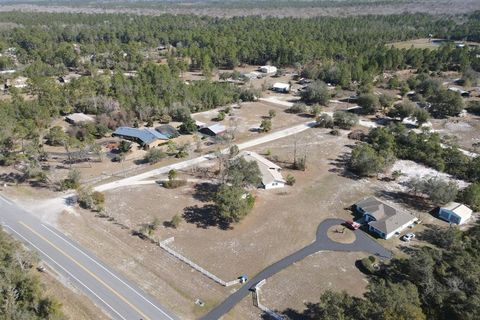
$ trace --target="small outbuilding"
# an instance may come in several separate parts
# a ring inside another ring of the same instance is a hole
[[[217,123],[209,126],[205,126],[200,128],[199,131],[200,132],[207,135],[212,136],[216,136],[224,134],[226,132],[226,128],[224,125]]]
[[[84,123],[91,123],[95,121],[94,117],[87,115],[83,113],[75,113],[68,115],[65,117],[65,121],[71,124],[76,125]]]
[[[273,74],[277,72],[277,67],[268,65],[264,66],[261,66],[259,69],[262,73]]]
[[[444,206],[439,208],[438,217],[448,222],[459,225],[464,223],[470,219],[472,215],[472,210],[466,206],[462,204],[454,202],[451,202]]]
[[[284,93],[288,93],[290,90],[290,84],[286,83],[274,83],[273,87],[272,85],[272,90],[276,92]]]

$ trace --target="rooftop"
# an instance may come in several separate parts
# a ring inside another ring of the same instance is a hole
[[[267,185],[273,182],[277,182],[286,183],[280,171],[281,167],[272,162],[256,153],[251,151],[243,151],[238,155],[243,157],[246,161],[255,161],[258,165],[259,168],[262,175],[262,184]]]
[[[65,116],[66,120],[70,121],[74,123],[88,122],[92,122],[96,120],[91,116],[87,115],[83,113],[75,113]]]
[[[388,234],[394,231],[408,223],[413,221],[417,219],[412,215],[403,211],[397,209],[385,203],[374,197],[370,197],[357,203],[356,206],[363,209],[367,213],[373,217],[374,217],[376,221],[371,221],[369,225],[382,232]]]
[[[115,130],[112,135],[117,136],[129,137],[134,138],[140,140],[144,144],[149,144],[159,139],[162,140],[168,140],[169,138],[161,133],[152,128],[145,128],[141,129],[128,127],[120,127]]]
[[[455,202],[451,202],[442,207],[444,209],[450,210],[462,218],[468,219],[471,215],[472,214],[472,210],[466,206],[462,204]]]

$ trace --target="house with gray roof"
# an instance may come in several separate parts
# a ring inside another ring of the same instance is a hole
[[[146,149],[153,147],[159,143],[159,140],[169,140],[169,137],[163,134],[155,129],[151,128],[146,128],[138,129],[140,128],[122,127],[118,127],[112,134],[112,136],[117,137],[136,142],[142,147]]]
[[[364,220],[368,225],[369,230],[384,239],[390,239],[393,235],[398,234],[419,219],[410,214],[381,201],[374,197],[369,197],[355,204],[354,207],[357,212],[363,215]]]

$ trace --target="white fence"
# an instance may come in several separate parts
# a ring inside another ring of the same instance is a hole
[[[178,259],[187,264],[194,269],[203,274],[209,278],[223,286],[227,287],[241,282],[237,279],[227,282],[221,279],[198,265],[169,247],[166,245],[174,241],[174,236],[163,241],[159,242],[159,246],[173,256]]]

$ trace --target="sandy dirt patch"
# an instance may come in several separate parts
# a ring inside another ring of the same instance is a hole
[[[339,225],[335,226],[331,226],[327,231],[327,236],[333,241],[346,244],[352,243],[355,241],[356,237],[353,231],[343,226]]]

